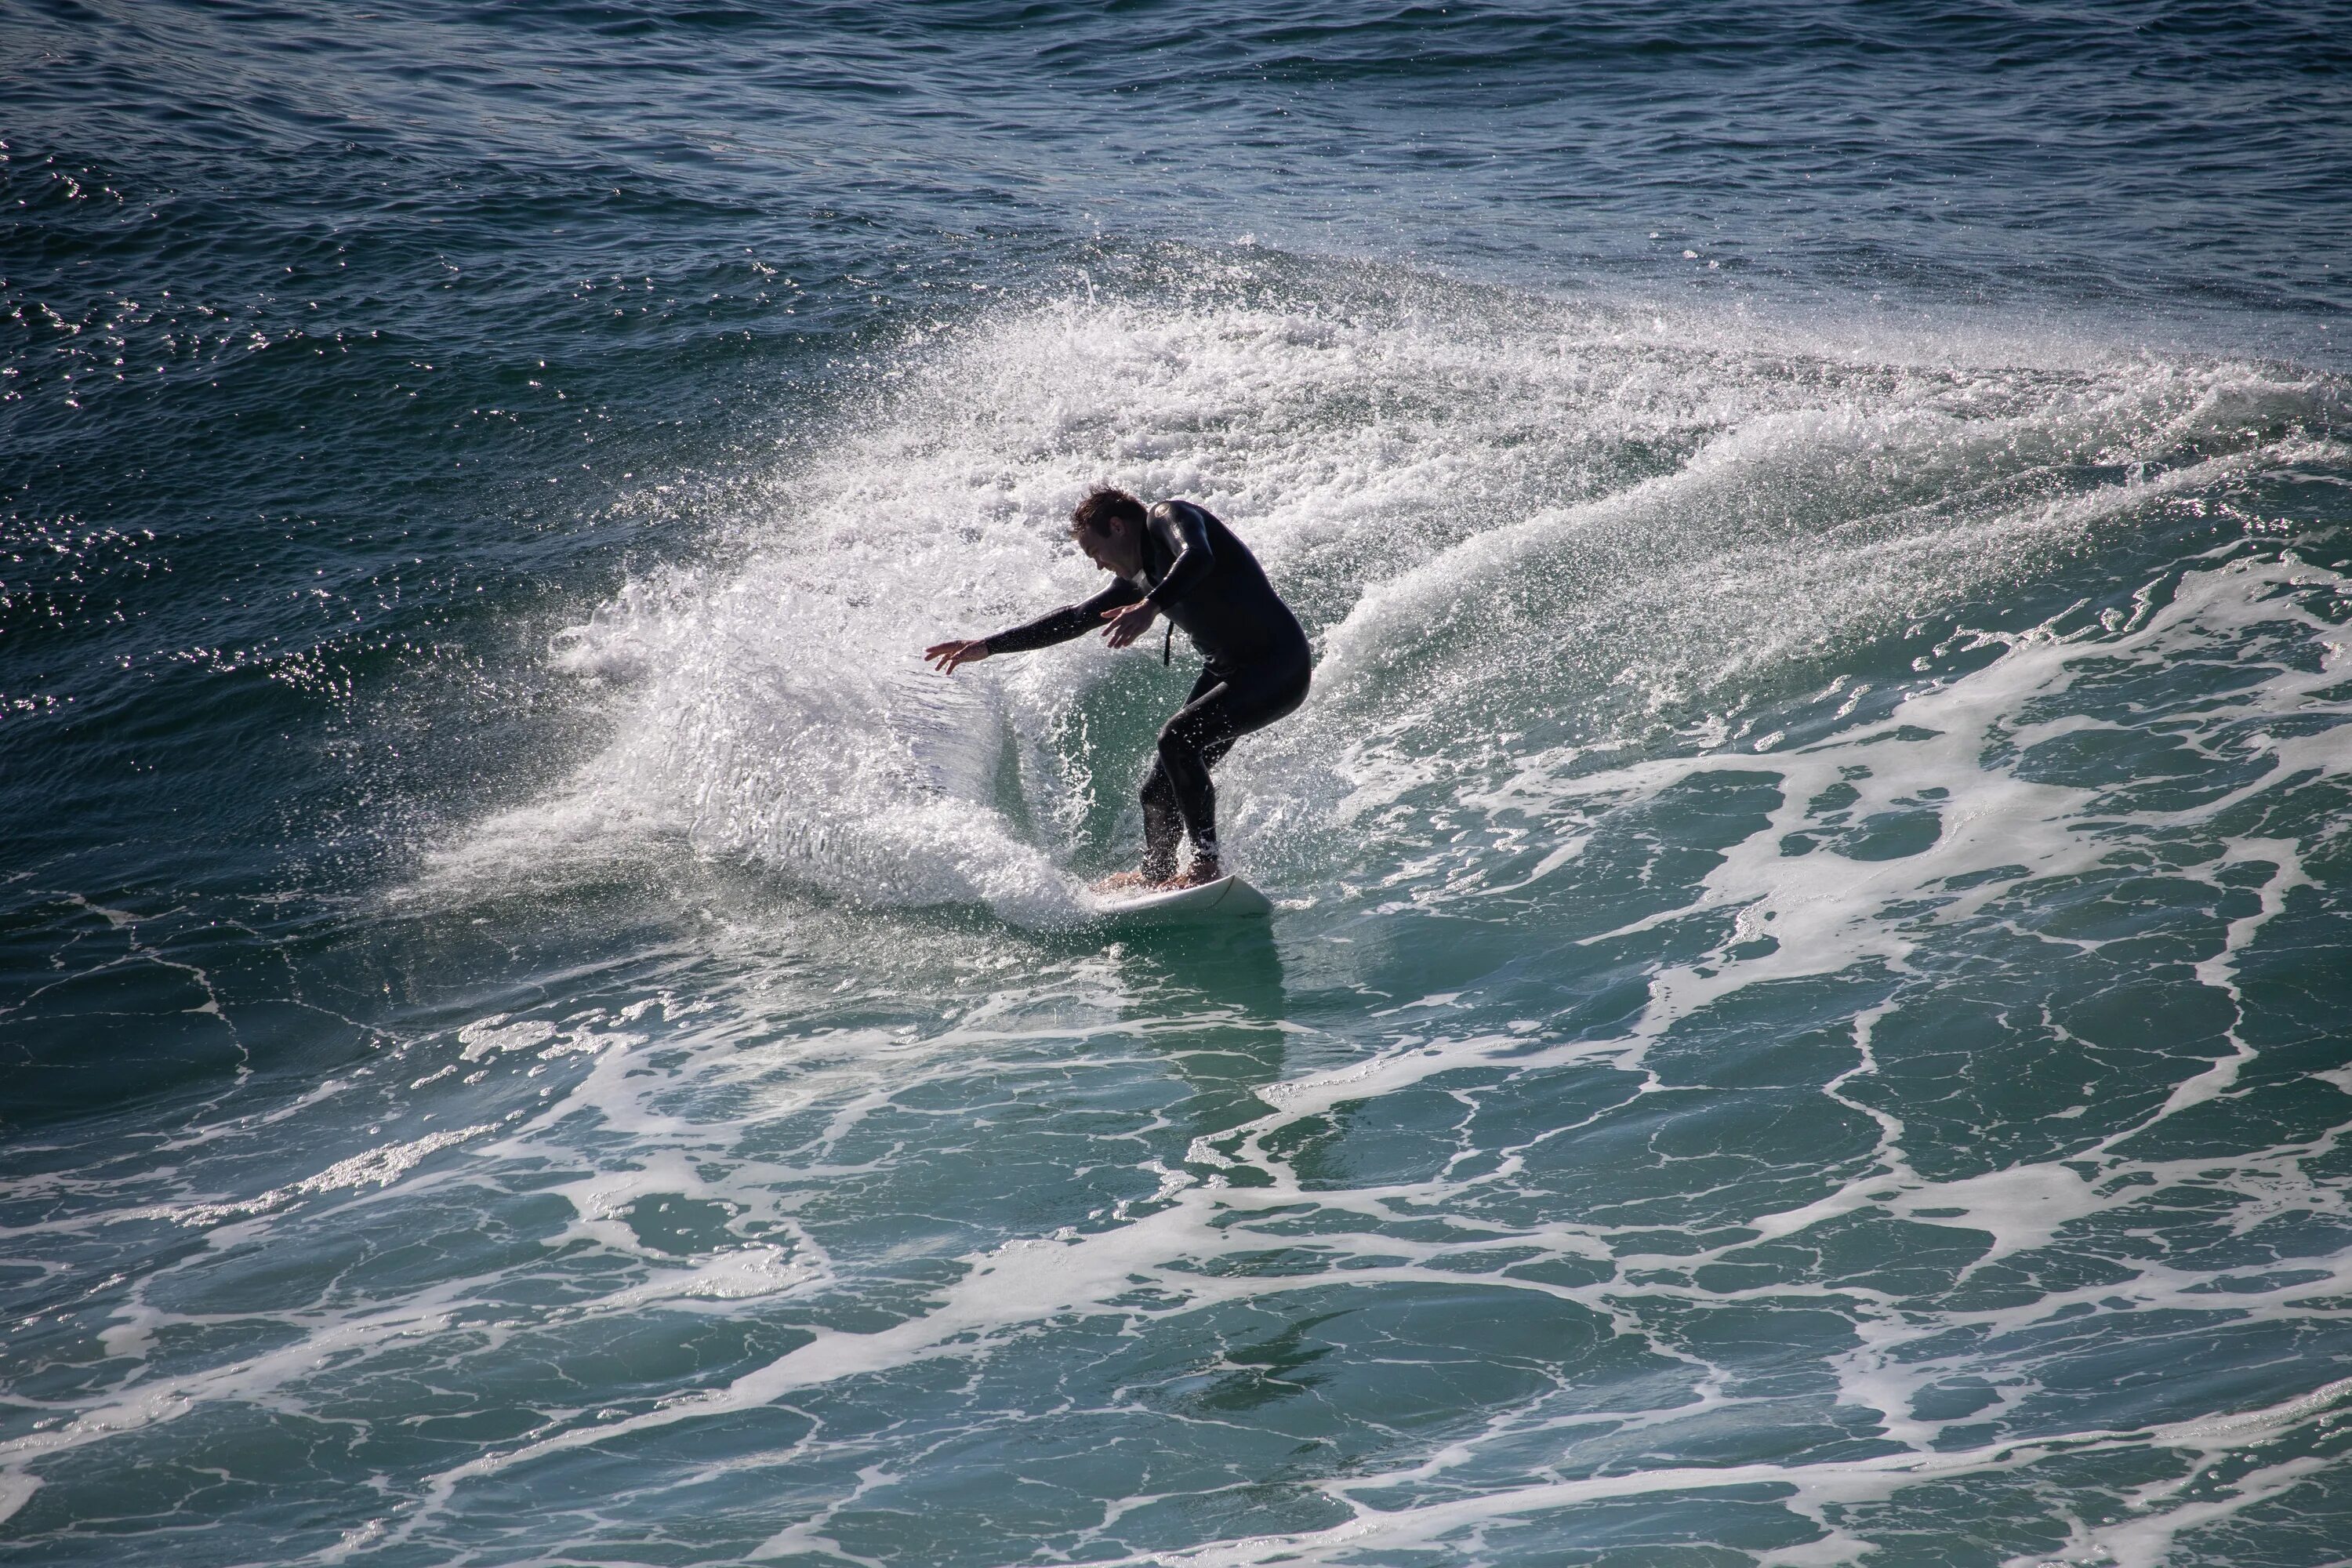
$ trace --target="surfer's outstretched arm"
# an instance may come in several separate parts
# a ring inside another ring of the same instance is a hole
[[[1030,651],[1065,642],[1100,626],[1104,614],[1143,598],[1143,591],[1121,578],[1098,594],[1079,604],[1062,606],[1032,622],[982,638],[940,643],[924,654],[944,674],[962,664],[995,655]]]

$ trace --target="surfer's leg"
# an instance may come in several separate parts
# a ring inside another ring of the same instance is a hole
[[[1162,762],[1157,756],[1140,791],[1144,829],[1144,851],[1139,875],[1146,884],[1164,882],[1174,875],[1178,843],[1184,827],[1174,788]]]
[[[1160,731],[1154,777],[1167,781],[1170,797],[1192,842],[1196,858],[1213,860],[1218,857],[1214,813],[1214,790],[1210,773],[1212,748],[1220,755],[1232,742],[1229,686],[1222,681],[1175,714]],[[1173,844],[1169,850],[1172,875]]]
[[[1163,748],[1155,757],[1139,792],[1144,830],[1144,852],[1139,876],[1148,885],[1169,881],[1175,875],[1177,848],[1185,826],[1176,787],[1167,769]],[[1204,670],[1187,696],[1187,709],[1220,685],[1218,679]]]
[[[1205,671],[1194,699],[1171,718],[1160,732],[1154,779],[1165,775],[1197,858],[1212,863],[1219,858],[1215,820],[1215,793],[1210,771],[1240,736],[1262,728],[1290,713],[1305,700],[1309,674],[1304,665],[1245,670],[1202,688],[1213,679]]]

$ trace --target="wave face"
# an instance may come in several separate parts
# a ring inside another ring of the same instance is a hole
[[[1224,775],[1246,852],[1311,873],[1341,838],[1393,850],[1354,827],[1360,779],[1399,770],[1485,788],[1538,752],[1643,752],[1705,736],[1833,666],[1841,651],[1899,639],[1916,621],[2045,579],[2056,563],[2145,534],[2149,519],[2251,476],[2344,455],[2324,426],[2341,397],[2334,381],[2246,363],[2104,359],[1907,365],[1850,356],[1751,322],[1445,291],[1412,279],[1351,281],[1340,299],[1229,286],[1201,301],[1064,301],[980,320],[939,342],[908,345],[877,415],[744,508],[741,558],[643,578],[554,638],[553,665],[621,690],[612,742],[552,796],[492,820],[436,862],[445,878],[508,877],[583,849],[593,863],[634,832],[775,868],[836,897],[880,906],[983,903],[1023,924],[1078,918],[1066,864],[1131,854],[1137,744],[1190,677],[1149,674],[1088,643],[940,681],[910,656],[930,636],[975,635],[1087,595],[1100,579],[1064,537],[1069,507],[1108,472],[1150,494],[1188,494],[1243,525],[1321,644],[1317,695],[1301,716],[1245,748]]]
[[[2333,1562],[2351,1537],[2352,1284],[2352,411],[2339,352],[2345,131],[2308,101],[2340,41],[2237,6],[2007,20],[1895,5],[1862,13],[1223,7],[438,6],[398,0],[365,13],[48,10],[0,24],[34,54],[0,169],[18,225],[0,233],[0,1543],[35,1563],[1141,1565],[2244,1565]],[[1079,890],[1137,855],[1139,769],[1193,662],[1085,642],[933,675],[921,647],[1018,622],[1097,584],[1062,520],[1097,481],[1206,503],[1249,541],[1315,640],[1313,695],[1218,771],[1227,851],[1278,906],[1272,921],[1177,931],[1105,930]]]

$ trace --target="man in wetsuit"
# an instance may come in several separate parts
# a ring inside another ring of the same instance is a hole
[[[1160,731],[1155,761],[1141,788],[1145,846],[1141,868],[1110,879],[1106,887],[1191,886],[1218,879],[1221,873],[1211,770],[1241,735],[1271,724],[1298,708],[1308,689],[1311,660],[1307,637],[1247,548],[1212,512],[1186,500],[1163,500],[1149,508],[1125,491],[1102,487],[1090,493],[1073,511],[1071,532],[1083,552],[1117,580],[1097,595],[991,637],[936,644],[924,656],[944,673],[978,659],[1057,645],[1100,626],[1109,645],[1122,648],[1139,638],[1160,615],[1187,632],[1206,664],[1185,703]],[[1192,842],[1192,860],[1180,879],[1176,866],[1177,840],[1186,833]]]

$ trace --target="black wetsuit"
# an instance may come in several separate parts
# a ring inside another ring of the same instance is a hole
[[[1197,855],[1216,857],[1215,803],[1210,771],[1239,736],[1270,724],[1297,709],[1307,694],[1312,659],[1305,633],[1246,547],[1212,512],[1187,501],[1167,500],[1150,507],[1143,533],[1143,567],[1135,579],[1121,578],[1093,597],[984,639],[991,655],[1025,651],[1064,642],[1104,625],[1104,612],[1145,600],[1192,638],[1206,664],[1183,707],[1161,728],[1155,761],[1141,788],[1145,841],[1143,874],[1158,881],[1173,874],[1179,832],[1190,832]]]

